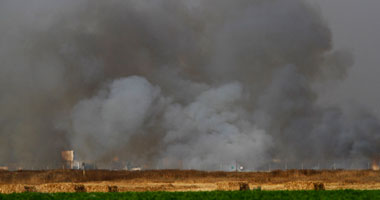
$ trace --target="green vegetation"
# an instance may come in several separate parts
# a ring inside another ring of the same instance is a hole
[[[380,199],[380,190],[364,191],[350,190],[328,191],[257,191],[225,191],[203,192],[138,192],[116,193],[54,193],[50,194],[46,193],[24,193],[4,194],[0,194],[0,200],[49,200],[56,199],[95,200],[105,200],[109,199],[112,200],[116,199],[131,200],[138,200],[153,199],[157,200],[166,199],[174,200],[181,199],[191,199],[196,200],[203,199],[212,200],[239,199],[267,199],[274,200],[303,199],[307,199],[312,200],[316,199],[321,200],[335,199],[339,200],[358,199]]]

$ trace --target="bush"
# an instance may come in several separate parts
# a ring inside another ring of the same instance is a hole
[[[25,192],[37,192],[37,190],[35,186],[24,186]]]
[[[75,192],[86,192],[86,189],[84,185],[75,185],[74,188]]]
[[[314,183],[313,182],[314,190],[325,190],[325,187],[324,183]]]
[[[118,187],[116,186],[108,186],[108,192],[118,192]]]

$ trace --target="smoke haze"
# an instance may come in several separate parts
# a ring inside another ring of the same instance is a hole
[[[59,151],[66,149],[74,149],[78,159],[96,162],[109,162],[116,156],[122,160],[154,168],[186,168],[212,170],[225,169],[236,162],[250,169],[265,169],[274,162],[280,165],[286,164],[291,168],[323,166],[330,167],[334,162],[339,167],[365,167],[368,160],[378,156],[380,145],[380,124],[376,116],[361,107],[354,107],[348,111],[342,109],[340,105],[319,104],[320,91],[326,90],[346,78],[348,70],[354,62],[350,52],[333,48],[331,30],[319,10],[302,0],[229,0],[213,1],[183,0],[129,1],[73,0],[64,1],[32,0],[2,0],[0,7],[0,165],[15,163],[26,165],[38,163],[42,165],[59,160]]]

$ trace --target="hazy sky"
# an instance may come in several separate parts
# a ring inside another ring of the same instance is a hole
[[[361,104],[372,109],[380,116],[380,94],[377,92],[380,85],[379,73],[380,75],[380,19],[380,0],[375,0],[308,0],[319,6],[324,17],[325,16],[333,32],[334,42],[335,47],[340,48],[347,48],[354,54],[355,60],[355,65],[349,72],[347,79],[334,90],[330,90],[329,94],[334,97],[334,100],[351,102]]]
[[[172,166],[180,160],[184,167],[196,169],[219,169],[222,162],[228,167],[231,161],[238,160],[247,168],[267,168],[267,164],[278,158],[285,159],[289,167],[300,167],[301,162],[311,168],[319,162],[327,168],[338,160],[343,167],[351,166],[349,159],[359,163],[358,167],[366,167],[367,162],[380,152],[380,121],[365,109],[355,108],[358,103],[375,112],[380,120],[380,95],[377,91],[378,81],[379,19],[380,0],[220,0],[215,1],[197,0],[115,0],[111,1],[97,0],[0,0],[0,163],[18,163],[45,166],[53,161],[60,162],[59,151],[73,148],[80,159],[110,163],[115,155],[121,160],[154,166]],[[347,49],[353,53],[356,62],[345,77],[341,77],[350,65],[350,56],[339,49]],[[312,2],[324,17],[305,5],[306,1]],[[354,112],[343,112],[340,105],[352,105]],[[317,97],[324,106],[319,106],[315,101]],[[332,40],[335,48],[329,52]],[[188,10],[185,5],[195,6]]]

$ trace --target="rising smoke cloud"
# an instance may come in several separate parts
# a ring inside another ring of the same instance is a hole
[[[166,0],[148,1],[134,0],[124,1],[120,0],[104,1],[99,0],[59,1],[35,0],[23,1],[5,0],[0,2],[0,95],[0,164],[18,163],[30,165],[37,161],[40,165],[59,160],[59,151],[71,148],[75,150],[78,158],[98,162],[107,162],[117,155],[121,160],[156,168],[179,167],[210,170],[223,169],[235,162],[252,169],[264,169],[276,159],[298,169],[303,162],[306,167],[312,167],[318,163],[326,168],[334,161],[341,167],[350,167],[349,163],[371,159],[377,155],[380,142],[379,134],[380,126],[378,119],[370,113],[360,108],[347,112],[336,105],[318,105],[318,87],[334,83],[344,78],[353,61],[348,51],[332,49],[330,28],[319,12],[302,0],[244,0],[228,1]]]

